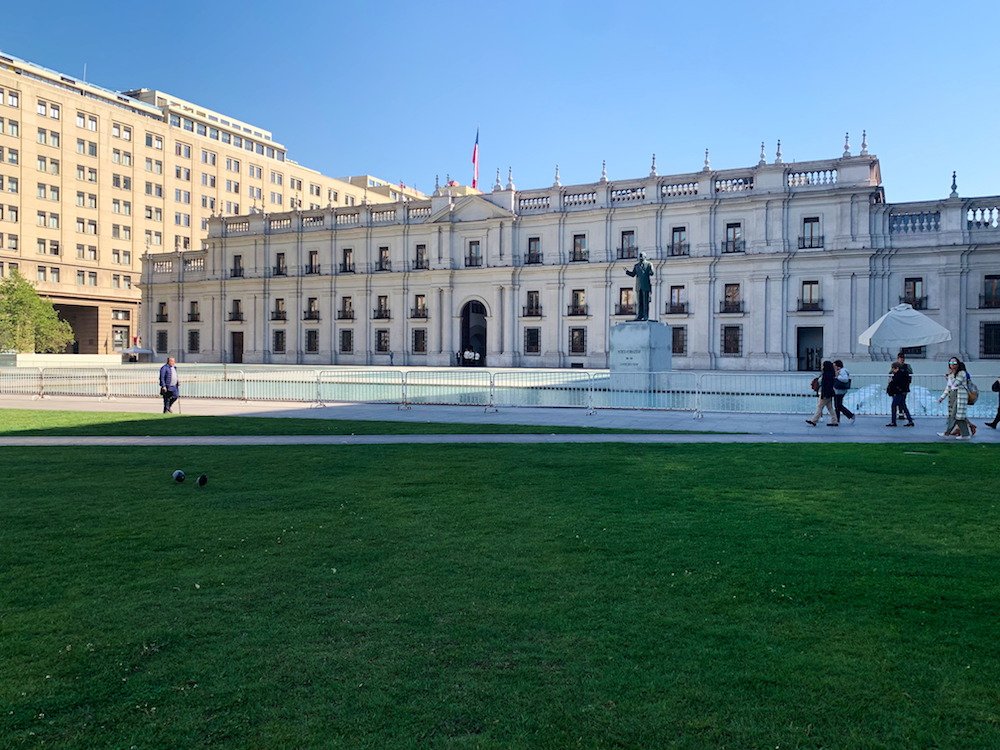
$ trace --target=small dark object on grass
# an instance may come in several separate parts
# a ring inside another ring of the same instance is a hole
[[[172,475],[173,480],[179,483],[184,482],[186,477],[185,473],[181,470],[175,470]]]
[[[203,474],[198,477],[197,481],[198,487],[202,487],[206,485],[208,481],[208,478],[206,474]]]

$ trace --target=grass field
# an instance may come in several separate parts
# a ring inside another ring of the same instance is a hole
[[[168,415],[122,412],[91,412],[0,409],[0,435],[174,436],[237,435],[353,435],[404,434],[546,434],[633,433],[650,431],[567,426],[563,427],[522,425],[346,420],[315,418]],[[657,432],[669,434],[686,431],[663,430]]]
[[[985,748],[1000,747],[1000,503],[995,449],[957,446],[838,445],[494,446],[2,449],[0,456],[0,747],[135,748]],[[205,489],[169,480],[174,468],[211,477]]]

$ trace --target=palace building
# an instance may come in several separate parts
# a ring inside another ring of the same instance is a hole
[[[1000,358],[1000,198],[959,198],[954,182],[949,198],[893,205],[885,201],[879,162],[863,141],[860,153],[815,161],[783,163],[780,156],[748,168],[713,171],[707,160],[700,172],[661,177],[656,171],[637,179],[565,186],[520,190],[498,178],[491,193],[439,187],[429,199],[212,217],[203,247],[148,256],[143,268],[144,336],[161,355],[175,355],[179,361],[357,365],[479,365],[525,367],[608,367],[610,328],[635,317],[633,283],[624,273],[643,251],[654,266],[650,318],[672,326],[674,369],[761,370],[813,370],[821,358],[882,359],[896,355],[858,345],[858,334],[891,307],[905,301],[953,331],[953,341],[910,352],[933,359],[957,352],[970,360]]]
[[[140,256],[201,248],[211,215],[241,215],[252,211],[315,210],[323,206],[348,207],[426,196],[372,177],[334,179],[288,159],[285,147],[267,130],[151,88],[114,92],[0,52],[0,277],[16,269],[70,322],[77,338],[73,350],[82,353],[107,353],[127,347],[140,335]]]

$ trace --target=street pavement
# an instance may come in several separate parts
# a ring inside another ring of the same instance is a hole
[[[588,413],[586,409],[558,408],[511,408],[487,411],[481,407],[435,406],[418,405],[408,408],[382,404],[338,404],[310,405],[299,402],[247,402],[217,399],[182,399],[175,407],[184,416],[241,416],[408,422],[412,423],[507,424],[653,430],[656,434],[472,434],[450,435],[251,436],[89,437],[75,435],[66,437],[0,436],[0,446],[82,445],[225,445],[459,443],[583,443],[606,442],[631,443],[826,443],[830,442],[893,443],[961,442],[935,434],[945,426],[942,418],[917,419],[916,427],[886,427],[886,416],[859,416],[854,423],[843,421],[839,427],[811,426],[804,421],[811,414],[737,414],[710,412],[699,415],[681,411],[604,410]],[[107,400],[90,397],[46,397],[0,396],[0,409],[26,409],[148,413],[152,419],[172,418],[161,414],[161,399],[128,398]],[[977,436],[965,443],[979,445],[1000,443],[998,433],[980,424]],[[667,434],[658,431],[694,431],[687,434]]]

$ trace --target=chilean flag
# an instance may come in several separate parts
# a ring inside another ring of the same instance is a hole
[[[479,131],[477,127],[477,133],[472,155],[472,162],[474,169],[472,184],[473,189],[477,189],[479,169]]]

